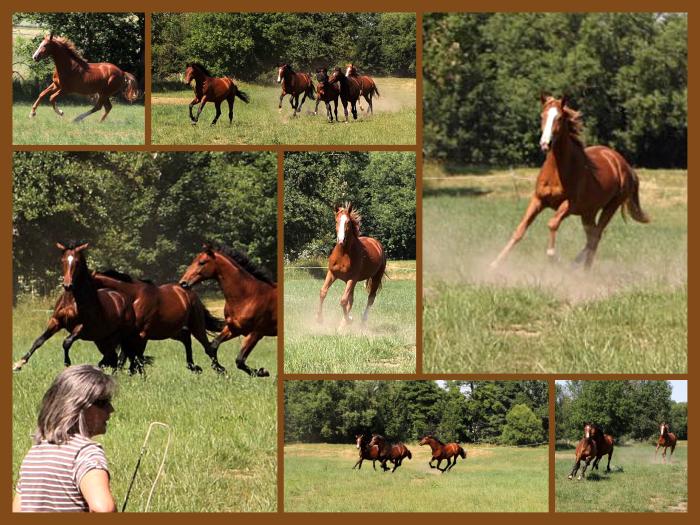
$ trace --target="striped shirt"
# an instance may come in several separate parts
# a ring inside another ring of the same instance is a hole
[[[88,512],[89,508],[79,489],[83,476],[92,469],[101,469],[109,473],[106,457],[101,445],[81,435],[73,435],[67,442],[61,445],[52,444],[45,441],[33,446],[26,455],[21,466],[19,479],[16,490],[21,496],[21,512]]]

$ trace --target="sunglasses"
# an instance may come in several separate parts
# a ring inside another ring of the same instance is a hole
[[[96,406],[103,409],[109,407],[107,406],[112,406],[111,403],[111,399],[98,399],[91,404],[94,406]]]

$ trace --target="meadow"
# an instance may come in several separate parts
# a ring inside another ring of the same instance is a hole
[[[60,96],[57,100],[57,106],[65,112],[63,117],[56,115],[46,96],[37,109],[35,117],[30,119],[29,115],[32,104],[30,101],[15,101],[12,108],[13,130],[13,145],[137,145],[145,143],[145,113],[143,104],[131,105],[112,100],[113,108],[104,122],[99,121],[104,111],[100,110],[79,123],[74,123],[73,119],[91,108],[93,103],[87,99],[63,100]]]
[[[112,490],[120,511],[149,423],[155,420],[166,423],[172,427],[172,439],[163,474],[158,484],[149,510],[155,512],[274,512],[276,508],[277,427],[276,422],[276,338],[264,338],[249,357],[248,364],[271,370],[271,378],[252,378],[237,369],[235,363],[239,339],[224,343],[219,349],[219,360],[228,370],[222,377],[212,370],[201,346],[193,340],[194,359],[204,370],[199,375],[185,369],[184,347],[176,341],[149,342],[145,353],[154,359],[143,376],[130,376],[124,371],[117,371],[118,392],[113,402],[115,411],[108,424],[107,434],[94,438],[103,445],[110,465]],[[68,333],[64,331],[57,334],[38,350],[21,371],[13,375],[13,486],[16,481],[20,464],[31,443],[29,435],[34,431],[40,401],[53,379],[64,368],[61,342]],[[34,299],[20,301],[13,311],[13,362],[21,357],[45,328],[54,301]],[[167,441],[167,432],[154,428],[126,509],[131,512],[143,511]],[[78,340],[70,351],[73,364],[96,363],[100,356],[93,343]],[[222,315],[223,301],[204,301],[215,315]]]
[[[356,285],[352,313],[354,322],[347,327],[339,328],[342,317],[340,302],[345,283],[337,281],[332,285],[324,303],[324,316],[322,325],[316,322],[316,314],[320,291],[326,272],[311,274],[304,270],[285,268],[284,297],[285,373],[415,373],[416,337],[416,298],[415,261],[387,261],[387,272],[390,278],[385,278],[382,289],[378,293],[372,306],[366,326],[362,327],[361,318],[367,302],[367,294],[362,283]]]
[[[604,232],[592,270],[588,273],[570,263],[586,242],[578,216],[564,220],[557,236],[558,260],[549,262],[545,253],[548,236],[547,222],[553,213],[547,209],[539,216],[502,266],[493,272],[488,266],[510,237],[521,218],[533,190],[537,168],[505,172],[451,170],[452,178],[445,178],[446,168],[428,164],[424,172],[423,210],[424,298],[424,365],[426,372],[611,373],[684,373],[687,369],[687,171],[637,170],[641,181],[640,197],[642,208],[652,217],[649,225],[623,220],[618,212]]]
[[[353,444],[286,444],[285,449],[285,512],[548,512],[548,448],[544,446],[536,448],[515,448],[466,445],[467,459],[458,459],[456,466],[444,474],[427,466],[431,456],[429,447],[421,447],[416,443],[407,443],[414,457],[410,460],[406,459],[394,473],[382,472],[378,463],[377,472],[373,470],[371,461],[364,461],[360,470],[351,470],[358,458],[358,451]]]
[[[281,89],[279,85],[256,85],[237,81],[240,88],[250,96],[250,104],[245,104],[239,99],[235,100],[233,124],[228,123],[228,103],[222,104],[222,115],[215,126],[210,126],[215,114],[215,106],[209,102],[205,107],[196,126],[191,125],[188,113],[188,106],[193,97],[192,89],[184,85],[181,90],[157,92],[152,93],[152,139],[154,144],[256,144],[260,145],[295,144],[349,145],[366,144],[414,145],[416,141],[416,79],[394,78],[375,78],[381,95],[373,99],[374,115],[358,110],[358,119],[354,122],[348,106],[350,122],[346,124],[340,101],[338,111],[340,122],[328,123],[324,102],[319,105],[318,115],[312,115],[317,102],[307,99],[295,118],[289,103],[289,95],[285,96],[281,111],[277,111]],[[366,102],[362,99],[366,111]]]
[[[557,450],[555,457],[556,512],[687,512],[688,499],[687,442],[679,442],[671,459],[663,465],[660,448],[658,458],[654,457],[655,443],[637,444],[622,446],[616,445],[611,462],[611,472],[606,474],[604,470],[608,457],[601,458],[598,471],[592,472],[590,466],[586,474],[586,479],[581,481],[566,479],[574,463],[575,449]]]

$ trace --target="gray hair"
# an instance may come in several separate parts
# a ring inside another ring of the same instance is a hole
[[[33,438],[35,443],[46,441],[57,444],[64,444],[74,433],[90,437],[85,422],[84,411],[96,401],[103,399],[111,399],[116,390],[116,382],[113,377],[106,375],[100,368],[87,364],[68,367],[58,375],[44,396],[38,418],[37,428]]]

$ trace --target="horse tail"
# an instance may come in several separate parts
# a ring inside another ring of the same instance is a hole
[[[192,304],[197,309],[201,309],[205,324],[205,329],[209,332],[214,332],[218,333],[222,331],[226,325],[226,321],[213,315],[204,305],[199,297],[199,296],[193,294]]]
[[[458,453],[462,459],[466,459],[466,457],[467,455],[465,450],[460,446],[459,445],[458,452]]]
[[[243,91],[236,89],[235,96],[241,99],[244,103],[249,103],[249,98],[248,94]]]
[[[124,99],[130,103],[132,103],[138,99],[142,95],[138,87],[136,79],[134,75],[128,72],[124,72],[124,86],[122,90],[122,95]]]
[[[412,454],[408,448],[406,448],[406,454],[408,458],[408,459],[412,459]]]
[[[641,223],[649,223],[650,219],[641,208],[639,197],[639,180],[635,171],[630,167],[629,188],[629,194],[623,205],[623,213],[625,208],[633,219]]]
[[[377,87],[375,83],[373,82],[370,92],[375,94],[378,98],[380,95],[380,94]]]

